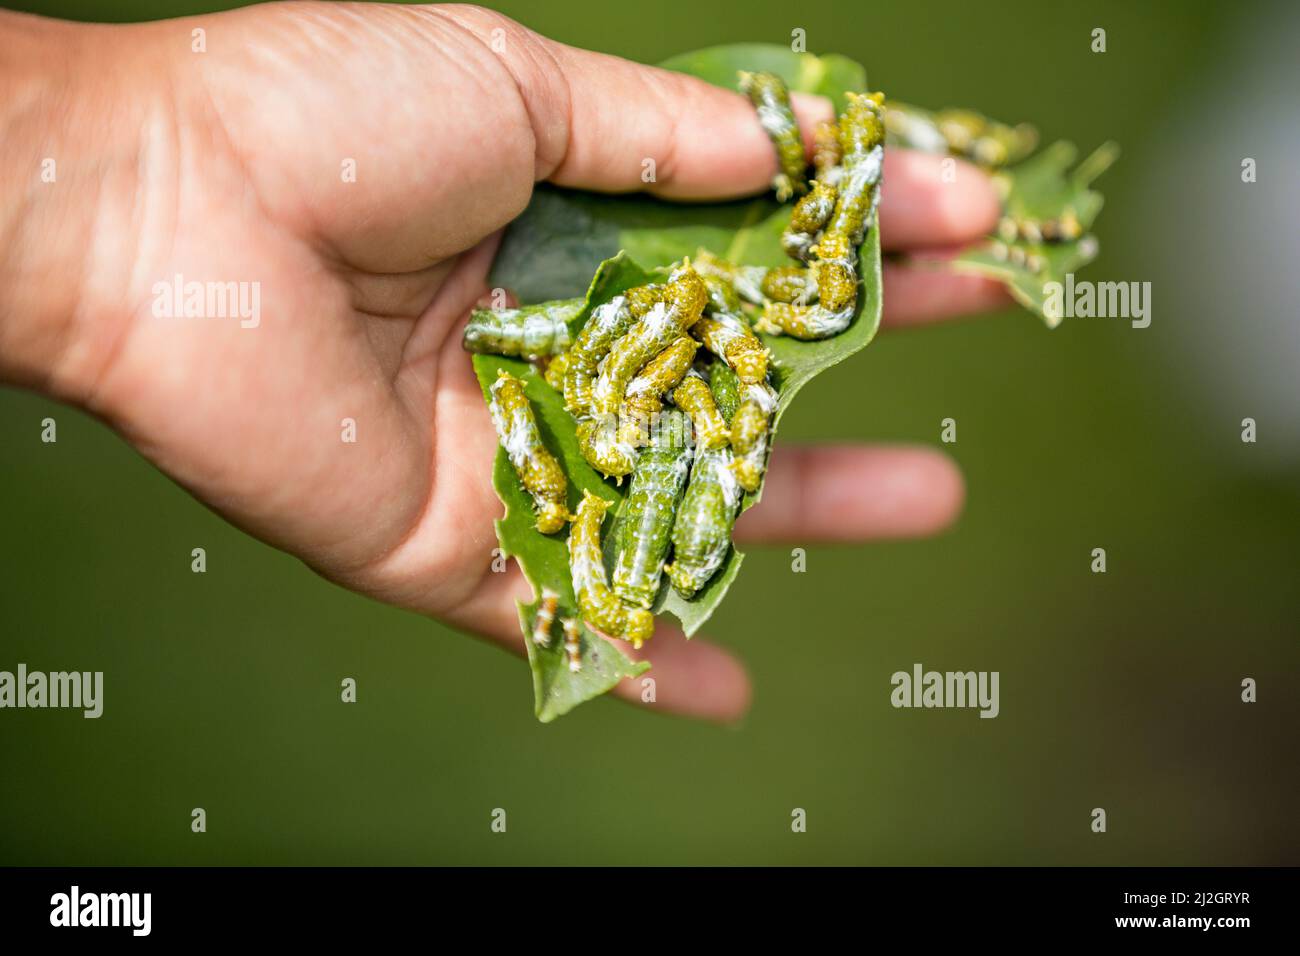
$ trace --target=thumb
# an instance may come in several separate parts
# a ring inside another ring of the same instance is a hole
[[[536,178],[569,187],[612,192],[643,190],[671,199],[723,198],[756,193],[767,187],[777,169],[774,150],[746,97],[686,75],[572,47],[542,37],[503,16],[487,10],[451,6],[441,11],[495,51],[513,78],[528,114],[535,138]],[[809,150],[817,123],[835,118],[829,99],[793,93],[793,107]],[[645,182],[646,159],[654,161],[654,180]]]

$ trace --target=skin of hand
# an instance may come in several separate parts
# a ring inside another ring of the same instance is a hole
[[[775,173],[775,156],[744,97],[687,77],[553,42],[494,12],[474,7],[287,3],[192,18],[122,26],[72,24],[0,11],[0,379],[57,397],[99,416],[170,476],[224,517],[348,588],[434,617],[523,653],[513,601],[532,597],[520,573],[490,571],[499,505],[489,481],[497,440],[460,337],[467,311],[487,292],[486,275],[503,227],[523,210],[537,181],[610,192],[639,190],[682,201],[761,193]],[[949,459],[925,447],[782,447],[774,454],[763,503],[738,522],[738,541],[850,541],[930,533],[947,525],[960,509],[964,484]],[[942,181],[938,158],[894,150],[887,156],[880,228],[886,248],[941,258],[995,226],[999,201],[983,174],[959,162],[955,182]],[[658,709],[726,722],[744,714],[751,696],[745,671],[730,654],[662,622],[642,652],[656,667]],[[1002,289],[987,280],[885,265],[885,324],[904,325],[1005,305]],[[253,329],[235,319],[155,317],[154,284],[190,280],[259,282],[261,319]],[[807,135],[832,112],[824,99],[795,96],[796,112]],[[640,181],[644,157],[656,158],[657,183]],[[345,418],[356,421],[356,443],[340,440]]]

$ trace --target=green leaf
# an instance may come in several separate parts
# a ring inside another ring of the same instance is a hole
[[[1089,188],[1091,182],[1111,165],[1119,155],[1118,145],[1106,142],[1070,172],[1078,152],[1071,143],[1060,141],[996,177],[1004,195],[1004,213],[1009,216],[1043,220],[1057,217],[1072,207],[1085,233],[1079,240],[1059,243],[1000,242],[996,237],[962,252],[953,262],[953,268],[989,276],[1004,282],[1018,302],[1041,316],[1050,328],[1058,325],[1062,318],[1050,315],[1045,308],[1045,285],[1052,282],[1064,283],[1066,275],[1092,262],[1100,247],[1095,237],[1087,233],[1103,206],[1103,195]],[[1036,271],[994,252],[998,246],[1020,248],[1027,256],[1041,257],[1043,266]]]
[[[610,196],[539,186],[528,208],[509,228],[492,270],[492,284],[509,288],[524,302],[573,297],[587,290],[587,305],[574,324],[584,323],[592,308],[628,288],[649,281],[653,272],[704,248],[733,261],[772,266],[789,263],[778,242],[792,208],[778,204],[769,194],[741,201],[707,204],[674,204],[639,195]],[[845,91],[867,89],[863,68],[844,57],[797,54],[782,46],[742,44],[683,54],[662,65],[735,90],[739,70],[766,70],[780,74],[792,90],[826,95],[842,109]],[[879,230],[873,226],[860,249],[859,273],[863,281],[853,324],[839,336],[814,343],[763,335],[774,356],[773,385],[779,397],[772,437],[789,402],[816,374],[867,346],[878,328],[881,306]],[[564,540],[541,535],[534,528],[532,505],[502,451],[498,455],[493,482],[508,511],[496,527],[503,550],[518,559],[537,596],[545,585],[561,595],[561,608],[575,608]],[[535,648],[530,641],[532,604],[520,610],[533,669],[538,717],[546,721],[609,689],[625,675],[639,673],[646,665],[631,662],[609,643],[589,669],[585,657],[582,671],[570,676],[561,650]],[[574,421],[563,409],[560,396],[523,362],[492,356],[474,356],[475,369],[485,390],[502,367],[525,379],[547,445],[559,458],[570,478],[573,507],[585,487],[620,505],[624,491],[601,478],[583,459],[577,445]],[[689,637],[707,621],[737,577],[743,556],[733,548],[719,573],[689,602],[665,585],[653,609],[674,614]],[[741,503],[745,510],[760,500],[761,488]]]

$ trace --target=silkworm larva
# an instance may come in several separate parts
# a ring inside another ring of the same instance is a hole
[[[793,258],[807,262],[810,249],[817,235],[833,214],[838,196],[837,188],[828,181],[819,178],[812,183],[811,191],[796,203],[789,224],[783,233],[781,241],[783,250]]]
[[[833,187],[839,175],[843,152],[840,142],[838,124],[830,122],[821,122],[815,131],[814,165],[818,181]]]
[[[816,298],[818,294],[818,285],[816,274],[811,270],[798,266],[789,266],[770,269],[764,278],[761,287],[766,298],[774,301],[806,303]]]
[[[785,303],[773,302],[768,304],[755,326],[756,330],[775,335],[785,334],[797,339],[809,341],[827,338],[841,333],[852,323],[854,306],[835,312],[820,303],[806,306]]]
[[[776,407],[776,395],[767,384],[749,385],[742,401],[731,422],[731,441],[735,459],[731,466],[742,489],[748,492],[755,492],[760,486],[767,459],[771,419]]]
[[[682,335],[700,316],[708,295],[707,286],[688,264],[665,287],[663,300],[657,303],[612,346],[594,386],[591,407],[593,415],[617,414],[622,408],[628,384],[642,367]]]
[[[627,387],[625,405],[619,427],[619,439],[638,447],[645,444],[645,433],[651,417],[662,408],[662,396],[677,385],[690,368],[699,344],[688,334],[679,337],[657,356],[645,365]]]
[[[739,455],[751,450],[766,434],[770,417],[776,407],[776,395],[766,383],[747,385],[741,393],[741,402],[731,421],[730,438],[733,450]]]
[[[573,618],[562,618],[561,623],[564,640],[564,648],[570,672],[575,673],[581,671],[581,629],[578,621]]]
[[[718,275],[701,271],[700,275],[709,291],[709,298],[705,308],[706,313],[711,314],[717,312],[737,313],[742,309],[740,297],[729,279],[722,278]]]
[[[741,496],[741,490],[731,466],[734,459],[730,448],[697,451],[685,493],[679,506],[672,528],[673,560],[665,569],[675,589],[684,597],[691,598],[709,581],[721,566],[731,543],[731,533]]]
[[[558,606],[559,594],[548,588],[543,588],[535,620],[532,638],[535,644],[542,647],[550,647],[551,631]]]
[[[714,359],[709,366],[709,384],[716,406],[729,427],[742,401],[745,388],[733,370],[720,359]]]
[[[653,633],[653,617],[647,609],[626,607],[610,589],[603,561],[600,530],[609,502],[585,489],[584,496],[571,526],[568,542],[573,587],[584,619],[597,629],[610,636],[628,639],[638,648]]]
[[[1006,216],[1000,221],[998,229],[999,236],[1006,242],[1022,240],[1034,243],[1053,243],[1077,240],[1082,235],[1083,229],[1073,209],[1067,209],[1060,217],[1052,219],[1032,219]]]
[[[761,381],[766,377],[769,357],[767,349],[753,333],[745,320],[737,316],[724,313],[718,313],[710,317],[703,317],[693,325],[691,331],[707,348],[726,362],[746,384]]]
[[[1037,130],[1030,124],[1007,125],[969,110],[949,109],[934,113],[892,100],[886,104],[885,121],[890,136],[906,147],[932,153],[946,153],[971,159],[988,169],[995,169],[1017,162],[1030,154],[1038,143]]]
[[[856,261],[853,257],[854,251],[847,236],[836,232],[829,232],[823,235],[812,251],[816,258],[812,269],[821,305],[831,313],[838,313],[846,309],[851,311],[856,303],[857,287]],[[797,300],[786,300],[801,305],[807,303]]]
[[[569,363],[570,351],[566,350],[553,357],[547,363],[543,375],[545,381],[558,391],[562,393],[564,385],[564,380]]]
[[[502,369],[490,389],[490,410],[500,441],[525,488],[533,498],[537,513],[536,527],[540,533],[549,534],[559,531],[570,517],[566,507],[567,479],[559,463],[543,444],[534,413],[521,380]]]
[[[620,484],[623,476],[631,473],[635,464],[636,450],[633,445],[621,439],[616,415],[601,415],[580,421],[577,426],[576,433],[580,450],[585,460],[606,477],[614,477]]]
[[[1002,167],[1029,154],[1037,144],[1037,130],[1029,124],[1020,124],[1014,127],[988,118],[971,110],[947,109],[936,112],[933,123],[945,140],[949,151],[966,157],[987,168]]]
[[[568,325],[581,311],[585,304],[582,298],[547,302],[519,308],[473,310],[463,336],[463,347],[470,352],[495,354],[532,359],[557,354],[567,348],[571,341]]]
[[[727,261],[701,248],[694,261],[694,267],[700,275],[716,278],[728,283],[741,298],[756,305],[763,305],[764,297],[761,288],[762,281],[768,270],[765,266],[740,266]]]
[[[691,451],[688,442],[688,420],[680,411],[668,411],[659,417],[652,443],[640,452],[627,495],[620,509],[613,532],[616,547],[612,589],[619,597],[630,604],[650,608],[658,592],[664,563],[668,551],[675,510],[689,474]]]
[[[607,354],[615,341],[624,334],[634,321],[626,296],[619,295],[594,309],[569,352],[568,366],[564,375],[564,393],[566,410],[575,415],[585,415],[589,413],[598,364]]]
[[[870,93],[862,94],[850,92],[847,96],[848,105],[838,124],[842,156],[841,163],[846,171],[863,160],[878,146],[883,145],[885,132],[882,106],[884,97],[882,93]]]
[[[674,390],[672,396],[673,402],[690,417],[696,441],[704,449],[717,449],[729,441],[729,429],[726,421],[718,408],[709,385],[699,373],[691,370]],[[731,372],[733,380],[738,381]]]
[[[747,95],[757,111],[760,124],[773,142],[778,159],[779,171],[773,182],[778,201],[784,202],[806,190],[806,161],[802,137],[791,107],[788,90],[783,80],[775,74],[765,72],[751,73],[742,71],[739,75],[740,90]]]
[[[847,170],[841,182],[834,211],[825,227],[826,233],[839,233],[845,236],[853,247],[860,245],[867,230],[873,222],[879,195],[879,187],[883,164],[883,147],[877,145],[858,163]]]
[[[630,309],[634,319],[639,319],[645,316],[654,306],[663,300],[666,286],[660,283],[654,283],[630,288],[625,294]]]

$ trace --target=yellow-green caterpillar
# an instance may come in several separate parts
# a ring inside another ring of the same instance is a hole
[[[701,276],[725,282],[741,299],[760,306],[764,301],[762,290],[762,282],[769,269],[761,266],[743,266],[734,264],[723,259],[704,249],[699,249],[694,262],[694,267]],[[733,309],[726,309],[723,311],[736,311]]]
[[[532,407],[527,397],[521,380],[502,369],[490,389],[490,410],[499,439],[524,487],[532,497],[537,511],[536,527],[540,533],[549,534],[559,531],[570,518],[566,505],[568,484],[564,472],[559,463],[543,444]]]
[[[754,334],[743,318],[726,313],[716,313],[711,316],[702,318],[692,326],[691,331],[707,348],[726,362],[745,383],[762,381],[767,373],[769,357],[768,350]]]
[[[1006,216],[1001,219],[998,226],[998,236],[1007,243],[1019,241],[1034,243],[1055,243],[1078,240],[1082,235],[1083,229],[1073,208],[1067,208],[1061,216],[1053,219],[1034,219]]]
[[[818,297],[818,280],[814,271],[800,266],[788,266],[770,269],[763,280],[761,287],[766,298],[774,301],[806,303]]]
[[[582,416],[589,413],[598,363],[605,358],[614,342],[632,325],[634,318],[626,296],[620,295],[595,308],[568,353],[567,367],[564,372],[563,387],[566,408],[571,414]]]
[[[885,133],[882,104],[884,99],[883,93],[851,93],[847,94],[848,105],[838,124],[838,129],[842,154],[841,164],[846,172],[865,159],[878,147],[883,144]]]
[[[820,175],[812,184],[811,190],[796,203],[790,221],[782,235],[781,241],[783,250],[790,256],[801,261],[808,261],[812,244],[835,210],[838,194],[837,187],[830,181],[831,177],[824,178]],[[836,174],[841,172],[836,166]],[[835,180],[841,178],[836,175]]]
[[[576,432],[580,450],[585,460],[606,477],[614,477],[621,485],[622,477],[631,473],[635,464],[636,447],[621,437],[617,415],[601,415],[579,421]]]
[[[570,352],[566,350],[551,358],[546,364],[543,375],[546,382],[558,391],[563,393],[564,381],[569,362]]]
[[[700,316],[708,295],[707,287],[688,263],[674,274],[664,291],[664,296],[612,346],[597,379],[592,394],[591,410],[594,415],[617,415],[622,408],[628,385],[642,367],[682,335]]]
[[[833,188],[840,174],[843,152],[839,138],[839,125],[833,122],[821,122],[815,131],[814,164],[817,180]]]
[[[629,603],[650,609],[659,589],[664,560],[667,555],[676,507],[690,470],[691,449],[688,443],[688,420],[681,412],[670,410],[659,416],[652,442],[640,453],[627,496],[622,504],[612,533],[616,548],[613,575],[613,588],[618,597]]]
[[[771,419],[777,404],[776,395],[765,382],[747,386],[740,404],[731,421],[730,440],[735,459],[731,467],[740,486],[747,492],[755,492],[759,487],[766,467]]]
[[[754,327],[759,331],[774,335],[785,334],[800,340],[817,340],[827,338],[841,333],[851,324],[854,311],[852,306],[834,312],[820,303],[804,306],[788,303],[770,302]]]
[[[572,583],[584,620],[608,636],[625,638],[638,647],[653,634],[653,617],[647,609],[626,607],[610,589],[603,561],[600,531],[609,502],[586,489],[571,526],[568,542]]]
[[[645,365],[627,387],[625,404],[619,430],[620,439],[638,447],[646,443],[645,433],[652,416],[662,408],[662,396],[678,384],[690,368],[699,344],[687,334],[679,337],[657,356]]]
[[[721,447],[729,442],[729,429],[726,421],[718,408],[710,386],[698,372],[691,370],[674,390],[672,396],[673,403],[690,417],[696,442],[703,448],[714,449]]]
[[[747,95],[757,112],[760,124],[773,143],[778,160],[779,170],[773,182],[778,201],[783,202],[806,191],[806,162],[802,136],[792,110],[786,84],[780,76],[767,72],[743,72],[739,74],[740,91]]]
[[[814,283],[820,303],[830,312],[837,313],[846,309],[851,311],[856,303],[857,285],[855,250],[845,235],[835,232],[827,232],[813,249],[816,259],[811,271],[815,277]],[[796,304],[804,304],[803,300],[791,299]]]
[[[572,299],[547,302],[518,308],[473,310],[463,336],[462,345],[468,352],[489,353],[532,359],[558,354],[568,347],[571,342],[568,325],[584,308],[584,299]]]

